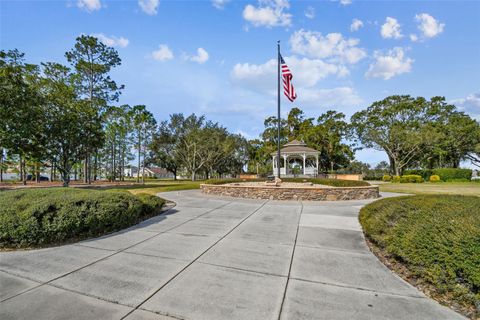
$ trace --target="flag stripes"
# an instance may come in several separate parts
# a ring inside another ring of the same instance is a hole
[[[293,76],[291,72],[285,62],[282,56],[280,54],[281,66],[281,71],[283,80],[283,84],[284,92],[285,96],[292,102],[296,99],[297,95],[296,96],[295,90],[293,86],[292,81]]]

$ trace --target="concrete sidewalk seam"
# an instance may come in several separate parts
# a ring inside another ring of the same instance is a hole
[[[123,252],[137,245],[154,238],[175,228],[181,225],[190,221],[194,220],[196,218],[192,218],[176,226],[159,233],[157,233],[150,237],[132,245],[120,250],[115,251],[111,254],[90,263],[74,270],[66,273],[50,280],[42,283],[39,285],[12,296],[1,301],[0,302],[1,303],[12,299],[29,292],[39,287],[50,284],[50,283],[67,276],[90,266],[97,263],[105,260],[113,256]],[[221,208],[231,203],[229,202],[227,203],[212,209],[204,213],[205,214]],[[163,214],[169,211],[175,207],[173,207],[161,213]],[[98,248],[88,247],[89,249],[102,250]],[[34,280],[30,279],[22,277],[29,280]],[[38,281],[34,281],[38,283]]]
[[[292,267],[295,253],[295,251],[297,244],[297,240],[299,232],[301,216],[302,216],[303,208],[303,204],[300,200],[301,208],[300,212],[298,216],[296,233],[293,248],[288,271],[287,278],[281,304],[280,306],[280,310],[278,316],[278,320],[282,319],[281,318],[282,313],[287,293]]]
[[[317,284],[334,287],[336,287],[354,290],[369,292],[376,293],[384,295],[396,296],[401,297],[411,298],[422,299],[427,299],[427,297],[425,296],[415,295],[403,294],[395,293],[384,291],[379,291],[371,289],[360,287],[356,287],[352,286],[333,283],[318,281],[292,277],[290,279],[302,282]]]
[[[242,220],[236,225],[227,233],[222,237],[215,242],[198,256],[198,257],[193,260],[183,268],[164,284],[142,302],[135,307],[131,312],[126,314],[121,320],[125,319],[126,317],[138,309],[150,299],[157,293],[166,286],[192,265],[198,260],[207,252],[237,228],[245,221],[262,208],[269,200],[265,200],[262,204],[246,217]],[[232,202],[230,202],[224,205],[225,206]]]
[[[211,263],[199,261],[197,261],[197,263],[205,265],[213,266],[227,269],[231,269],[245,272],[250,273],[258,274],[263,275],[278,277],[283,278],[287,278],[287,276],[276,274],[258,271],[251,270],[247,269],[229,266],[222,265],[218,264]]]

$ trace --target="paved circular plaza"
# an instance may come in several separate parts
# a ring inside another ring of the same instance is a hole
[[[160,194],[165,198],[176,202],[177,206],[161,215],[118,233],[70,245],[37,250],[0,253],[0,319],[7,319],[230,319],[426,319],[465,319],[458,314],[428,298],[394,274],[379,262],[366,245],[358,220],[358,212],[362,206],[375,200],[322,202],[255,200],[224,198],[205,195],[196,190]]]

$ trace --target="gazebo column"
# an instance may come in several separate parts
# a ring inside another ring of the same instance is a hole
[[[306,163],[306,155],[304,152],[303,157],[303,175],[306,175],[306,167],[305,169]]]
[[[283,155],[284,163],[285,174],[286,176],[288,172],[287,171],[287,155]]]
[[[318,164],[319,166],[318,153],[316,156],[316,173],[318,176]]]

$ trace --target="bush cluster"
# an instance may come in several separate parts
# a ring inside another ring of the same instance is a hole
[[[124,228],[134,224],[158,211],[165,201],[154,196],[144,195],[137,197],[128,193],[58,188],[51,189],[30,189],[6,191],[0,192],[0,247],[27,247],[59,243],[71,240],[97,236]]]
[[[433,174],[439,176],[441,181],[452,182],[466,182],[471,180],[472,174],[472,169],[446,168],[439,168],[437,169],[431,169],[433,170],[427,169],[423,170],[421,169],[409,170],[405,170],[404,173],[406,175],[418,175],[422,176],[424,180],[428,181]]]
[[[330,179],[308,178],[282,178],[282,181],[287,182],[294,182],[298,183],[305,182],[310,182],[314,184],[319,184],[331,186],[336,187],[351,187],[370,186],[369,182],[363,181],[358,181],[335,179]],[[247,181],[260,182],[266,181],[266,179],[247,179],[249,180],[241,179],[209,179],[203,183],[210,184],[222,184],[243,182]]]
[[[437,175],[432,175],[429,177],[429,181],[434,183],[436,182],[440,182],[441,180],[439,176]]]
[[[402,173],[405,175],[418,175],[423,177],[424,181],[428,181],[431,175],[433,175],[433,170],[427,169],[415,169],[411,170],[406,170]]]
[[[393,258],[403,263],[413,275],[434,286],[438,289],[438,293],[450,296],[459,303],[470,307],[480,300],[480,197],[469,196],[435,195],[425,195],[383,199],[368,205],[361,209],[360,216],[360,221],[367,236],[380,248]]]
[[[392,176],[389,175],[385,175],[382,177],[382,181],[386,182],[390,182],[392,180]]]
[[[472,176],[472,170],[470,169],[447,168],[438,168],[440,169],[435,169],[433,170],[433,174],[438,175],[442,181],[451,181],[457,179],[462,179],[465,181],[470,181]]]
[[[400,183],[423,183],[424,181],[421,175],[415,175],[411,174],[413,175],[402,175],[400,178]]]

